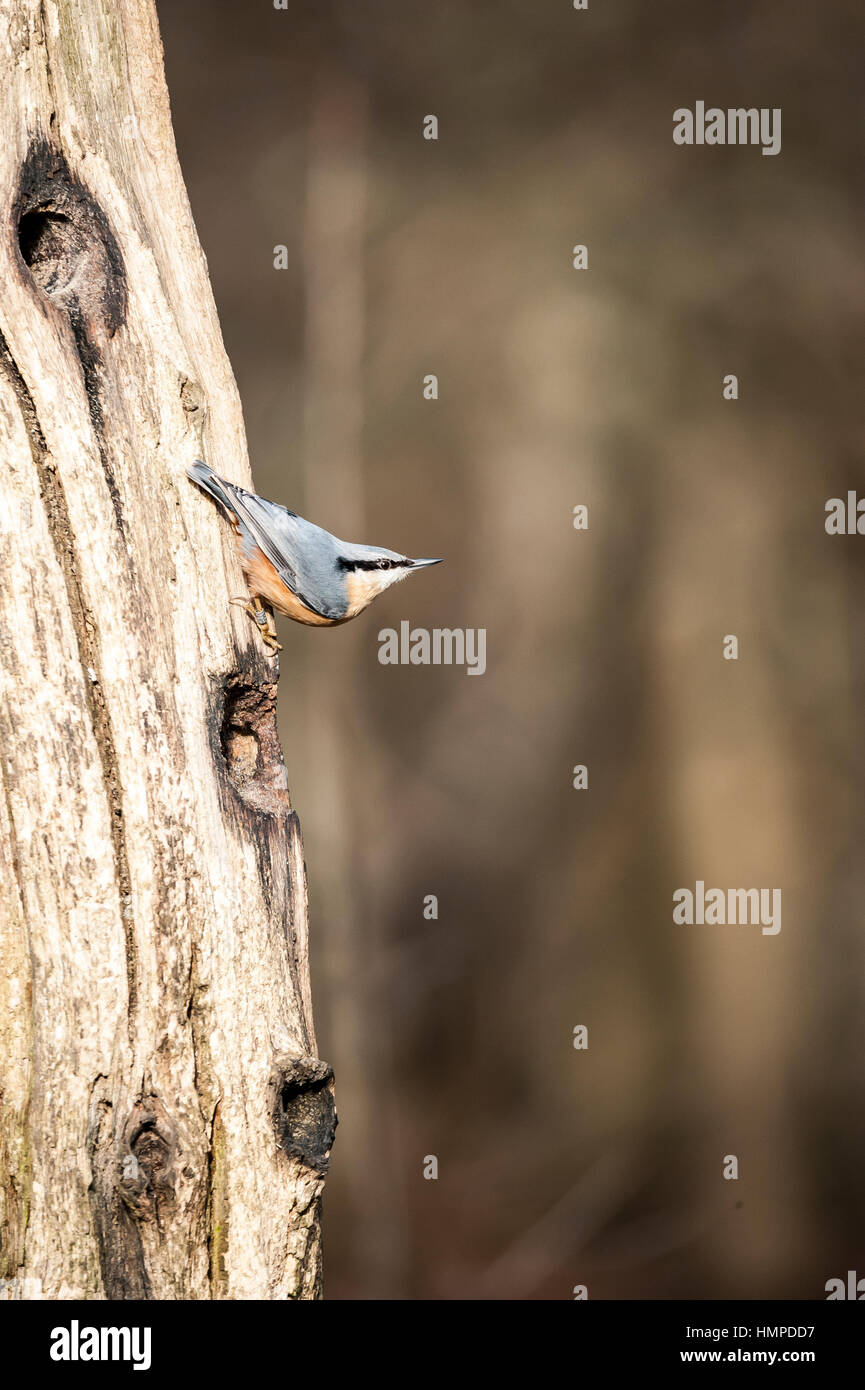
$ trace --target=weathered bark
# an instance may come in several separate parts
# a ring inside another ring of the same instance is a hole
[[[0,0],[0,694],[0,945],[0,1277],[26,1292],[39,1279],[44,1297],[315,1297],[320,1285],[319,1198],[334,1126],[331,1070],[317,1059],[308,983],[306,898],[302,848],[275,726],[275,669],[247,617],[227,601],[245,591],[225,521],[184,475],[197,455],[234,480],[249,482],[241,412],[174,148],[156,17],[151,0]]]

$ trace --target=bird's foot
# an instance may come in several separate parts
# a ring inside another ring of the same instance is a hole
[[[271,615],[266,611],[262,605],[256,603],[255,599],[249,600],[245,598],[235,598],[230,600],[231,604],[241,606],[244,610],[254,621],[265,644],[269,650],[269,655],[275,656],[277,652],[282,650],[282,645],[278,642],[275,626]]]

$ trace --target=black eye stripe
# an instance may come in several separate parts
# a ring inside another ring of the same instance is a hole
[[[338,563],[340,568],[347,571],[363,570],[368,571],[379,569],[390,569],[408,564],[406,560],[384,558],[375,560],[352,560],[340,557]]]

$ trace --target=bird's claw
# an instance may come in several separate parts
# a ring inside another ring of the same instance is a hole
[[[263,641],[269,649],[268,655],[275,656],[277,652],[282,650],[282,645],[278,642],[275,628],[270,614],[261,606],[256,606],[255,601],[240,597],[229,600],[232,605],[240,605],[253,620],[258,628]]]

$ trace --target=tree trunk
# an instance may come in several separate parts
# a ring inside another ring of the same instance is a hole
[[[0,0],[0,205],[4,234],[0,240],[0,920],[0,1288],[52,1298],[314,1298],[320,1289],[319,1203],[335,1123],[330,1068],[317,1059],[309,993],[305,874],[275,722],[276,671],[249,619],[228,600],[246,592],[227,523],[184,475],[195,456],[242,485],[250,482],[240,407],[175,152],[155,9],[150,0]]]

